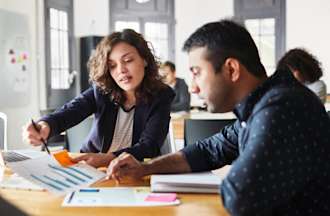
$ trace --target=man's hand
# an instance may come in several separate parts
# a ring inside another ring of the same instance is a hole
[[[142,163],[137,160],[131,155],[127,153],[123,153],[113,160],[110,164],[108,168],[107,173],[108,178],[112,178],[118,182],[125,177],[129,177],[131,178],[138,179],[144,176],[157,173],[159,174],[176,173],[184,173],[191,172],[190,167],[184,156],[181,152],[174,153],[158,157],[149,161],[145,163]]]
[[[145,170],[145,165],[144,165],[133,157],[133,156],[129,154],[124,152],[112,161],[109,166],[107,170],[107,178],[111,178],[119,182],[124,177],[130,177],[136,179],[138,179],[146,175]]]
[[[111,161],[115,158],[115,155],[111,153],[88,153],[83,155],[72,159],[72,161],[76,163],[81,161],[85,161],[88,164],[96,168],[100,167],[104,167],[108,166]]]

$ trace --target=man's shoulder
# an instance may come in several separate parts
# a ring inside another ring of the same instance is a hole
[[[175,88],[188,88],[188,87],[184,79],[180,78],[176,78],[176,83]]]
[[[256,108],[261,106],[272,105],[280,106],[282,105],[286,105],[290,104],[290,107],[294,108],[295,107],[306,107],[306,105],[311,104],[317,104],[321,105],[318,100],[316,96],[305,87],[301,85],[302,86],[296,86],[278,85],[280,86],[275,86],[271,88],[266,92],[264,94],[260,99],[256,105]]]
[[[157,99],[157,98],[160,99],[170,98],[174,98],[175,94],[175,93],[172,88],[167,85],[165,85],[155,94],[154,98]]]
[[[187,83],[185,81],[185,80],[181,78],[176,78],[176,82],[182,85]]]

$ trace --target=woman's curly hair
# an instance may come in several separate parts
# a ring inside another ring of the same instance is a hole
[[[304,81],[312,82],[318,81],[323,74],[320,62],[318,61],[316,57],[311,54],[304,49],[300,48],[296,48],[288,51],[279,61],[277,65],[277,69],[284,69],[295,70],[299,71]]]
[[[152,47],[148,47],[148,42],[144,39],[142,35],[131,29],[125,29],[120,32],[115,32],[103,38],[97,46],[95,51],[89,60],[87,65],[89,69],[89,73],[90,81],[96,84],[97,87],[105,94],[110,94],[111,97],[116,103],[123,104],[126,99],[123,91],[117,84],[111,76],[108,61],[109,56],[114,46],[121,42],[126,43],[136,48],[138,53],[146,61],[145,74],[142,82],[135,92],[137,101],[137,103],[142,101],[147,102],[153,99],[154,95],[164,88],[165,84],[162,83],[161,78],[158,72],[159,66],[158,62],[153,54]]]

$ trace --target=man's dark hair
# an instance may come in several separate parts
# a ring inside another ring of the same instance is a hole
[[[296,48],[288,51],[280,60],[277,65],[277,69],[284,69],[295,70],[299,71],[304,81],[314,82],[318,80],[322,77],[323,73],[320,64],[320,62],[316,59],[317,58],[305,50],[301,48]]]
[[[172,72],[175,72],[176,70],[175,64],[173,62],[169,61],[165,61],[161,66],[162,67],[167,67],[165,66],[169,67]]]
[[[258,50],[249,32],[242,26],[230,20],[223,20],[206,24],[195,31],[185,42],[183,47],[183,51],[190,52],[192,49],[200,47],[206,47],[208,51],[206,58],[213,66],[216,72],[220,71],[222,66],[227,58],[235,58],[252,74],[257,77],[262,77],[266,75],[265,69],[260,60]]]

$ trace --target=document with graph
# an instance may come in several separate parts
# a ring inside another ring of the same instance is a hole
[[[18,162],[9,163],[8,166],[16,173],[22,177],[36,184],[49,191],[58,195],[66,194],[79,188],[86,187],[99,180],[105,177],[105,173],[102,172],[86,164],[79,163],[71,166],[65,167],[61,166],[54,158],[47,156],[42,157]]]

